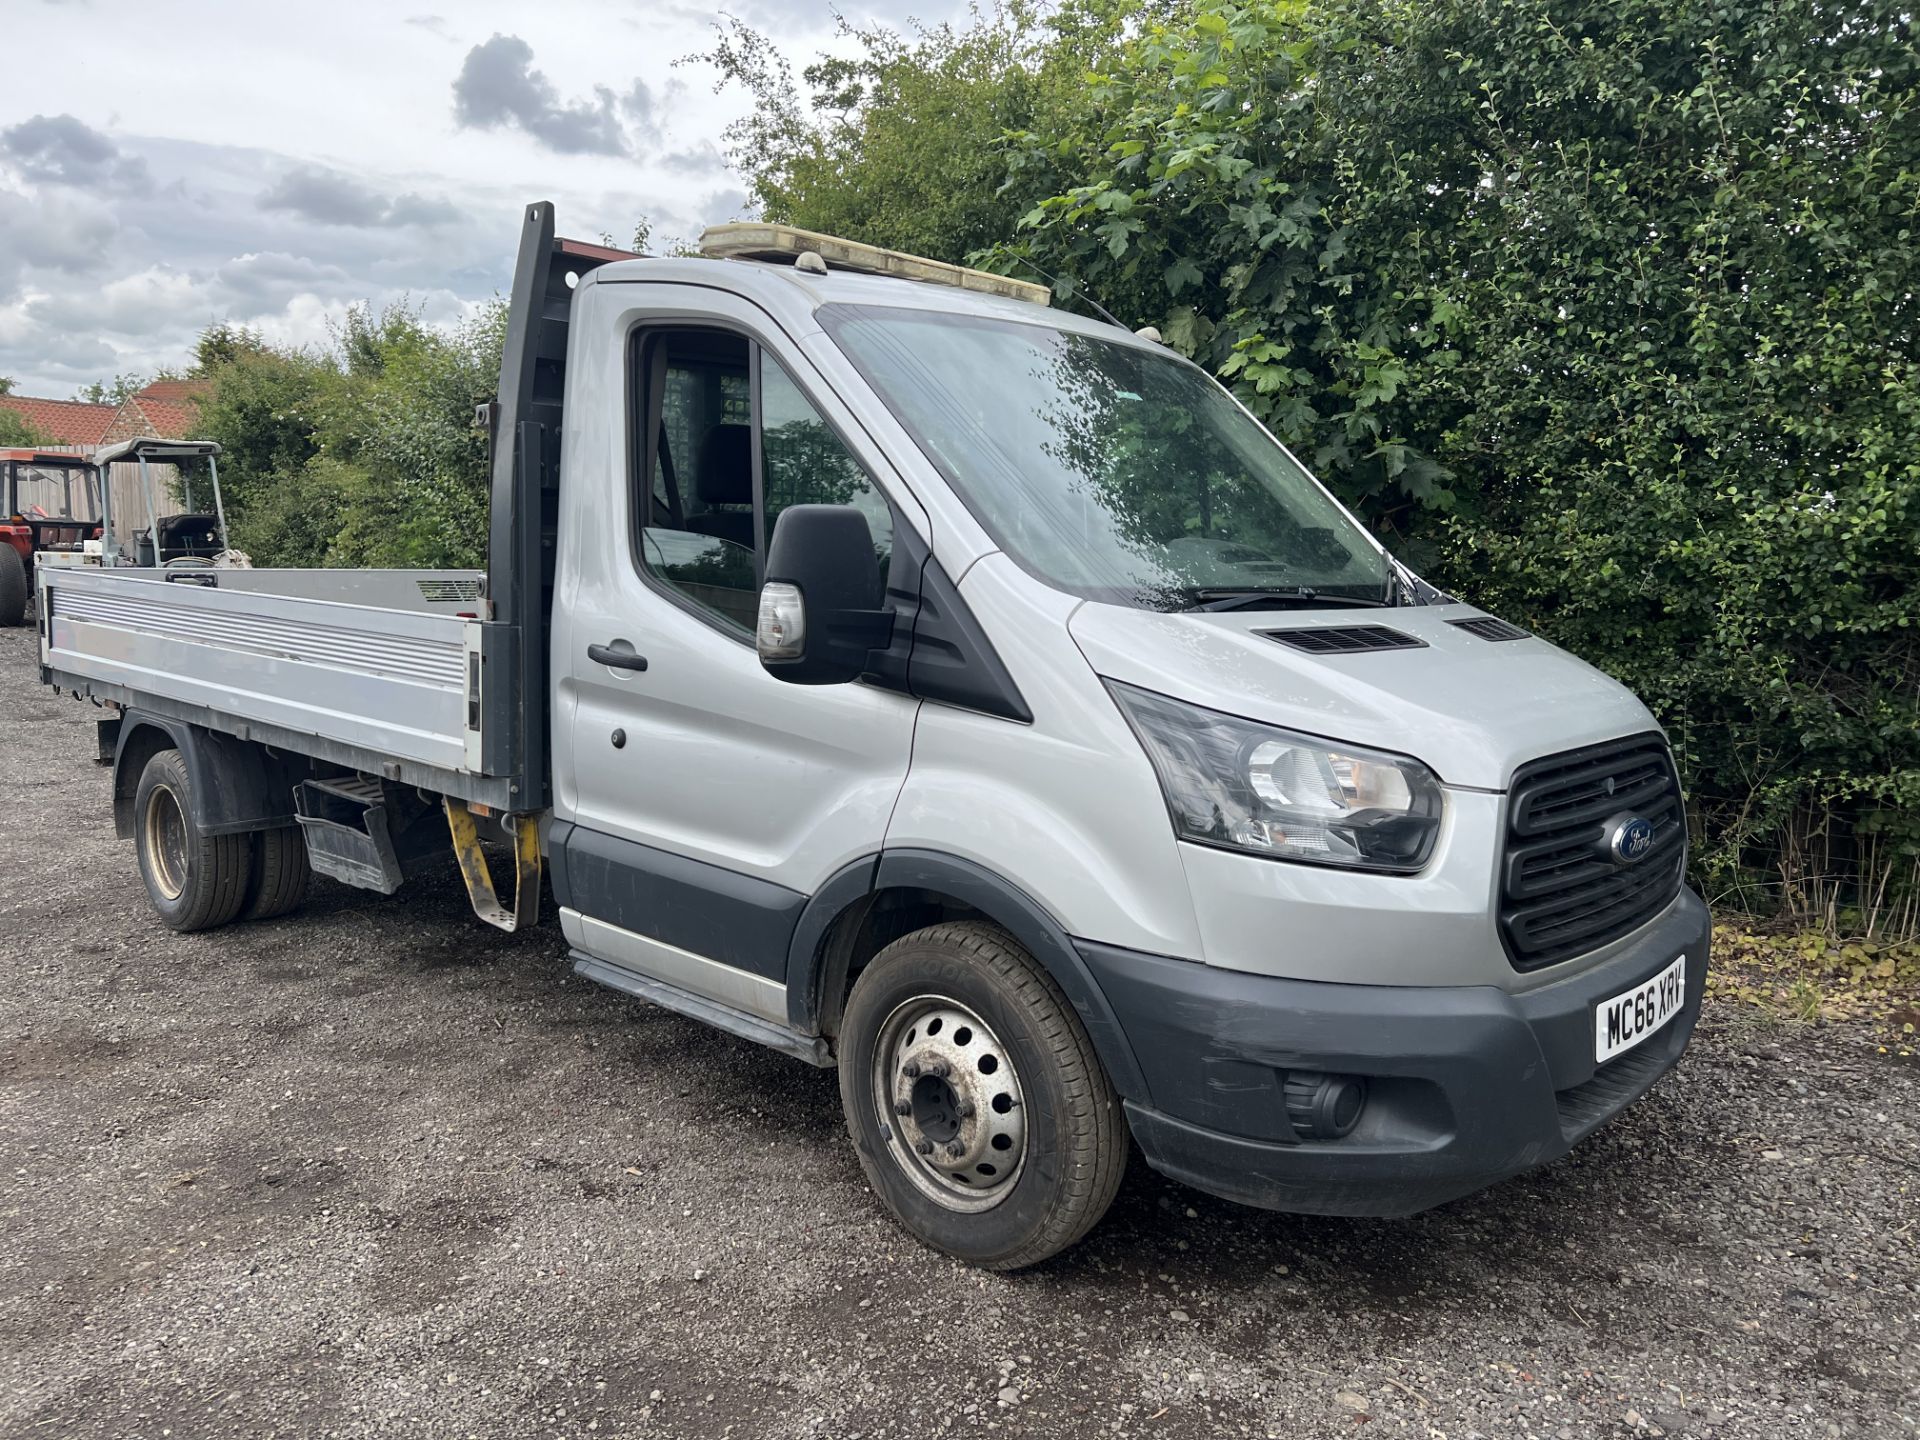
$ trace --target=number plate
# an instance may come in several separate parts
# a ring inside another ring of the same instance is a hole
[[[1657,975],[1623,993],[1601,1003],[1595,1011],[1595,1061],[1601,1064],[1638,1045],[1669,1022],[1683,1008],[1686,991],[1686,958],[1683,954]]]

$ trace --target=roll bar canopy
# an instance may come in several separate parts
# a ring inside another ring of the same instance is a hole
[[[146,436],[132,438],[99,448],[93,454],[93,463],[103,465],[117,462],[158,461],[216,456],[222,452],[219,443],[208,440],[179,440]]]

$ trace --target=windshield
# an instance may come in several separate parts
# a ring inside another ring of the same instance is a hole
[[[1059,588],[1091,598],[1157,609],[1183,609],[1252,591],[1379,604],[1392,598],[1387,560],[1300,466],[1203,371],[1164,352],[1013,321],[874,306],[832,306],[820,312],[825,326],[1003,549],[1033,574]]]
[[[14,462],[13,511],[30,519],[47,518],[66,518],[98,522],[100,514],[96,477],[90,466],[71,467]]]

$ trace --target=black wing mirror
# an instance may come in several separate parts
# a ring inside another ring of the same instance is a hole
[[[833,684],[851,682],[868,669],[870,652],[890,644],[893,616],[884,606],[884,589],[867,516],[854,507],[842,505],[794,505],[780,513],[770,542],[765,583],[761,589],[755,645],[764,668],[778,679],[799,684]]]

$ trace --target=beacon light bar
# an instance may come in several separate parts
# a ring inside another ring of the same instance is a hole
[[[1045,286],[787,226],[743,221],[710,227],[702,233],[699,250],[706,257],[795,263],[802,254],[816,254],[828,267],[949,286],[1045,306],[1050,302],[1050,290]]]

